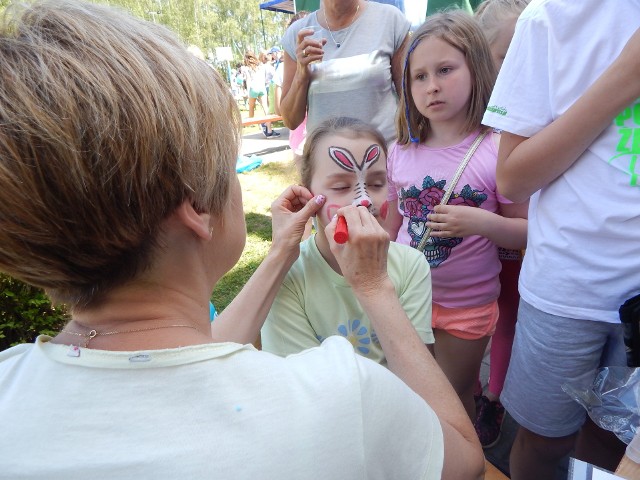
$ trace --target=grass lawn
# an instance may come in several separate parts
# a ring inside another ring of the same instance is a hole
[[[216,286],[211,297],[216,309],[220,312],[230,303],[265,257],[271,244],[271,237],[272,233],[270,207],[273,200],[289,185],[297,182],[297,173],[289,150],[282,155],[287,159],[266,163],[254,170],[239,175],[243,196],[243,203],[247,228],[247,241],[242,255],[237,265],[220,280]]]

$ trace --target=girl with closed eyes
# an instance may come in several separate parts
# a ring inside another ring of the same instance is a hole
[[[325,233],[325,227],[343,206],[353,205],[366,209],[380,222],[386,218],[388,211],[387,195],[386,142],[378,130],[359,120],[343,117],[326,120],[308,137],[301,160],[302,184],[312,192],[326,194],[325,204],[316,217],[317,233],[302,243],[300,256],[289,272],[280,290],[262,330],[262,349],[284,356],[318,345],[330,335],[343,335],[352,343],[356,352],[385,365],[385,357],[375,331],[340,270]],[[388,272],[403,307],[424,343],[430,346],[434,340],[431,328],[431,284],[429,263],[415,250],[392,242],[388,254]],[[356,237],[347,241],[357,241]]]

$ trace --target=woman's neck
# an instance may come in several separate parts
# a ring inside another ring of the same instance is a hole
[[[72,321],[54,338],[53,343],[72,344],[96,349],[126,351],[141,349],[159,349],[207,343],[212,342],[209,320],[209,304],[205,295],[199,300],[193,295],[185,295],[173,289],[147,289],[131,287],[112,291],[99,305],[74,311]],[[87,335],[93,330],[98,334],[88,341]]]
[[[335,1],[327,0],[323,0],[321,9],[323,14],[318,17],[319,21],[324,21],[328,22],[330,29],[333,31],[344,29],[353,23],[358,15],[362,12],[365,5],[360,4],[360,0],[339,0]],[[326,28],[328,25],[322,25]]]

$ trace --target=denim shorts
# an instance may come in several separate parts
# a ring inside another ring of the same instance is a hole
[[[521,299],[512,354],[503,391],[501,395],[501,401],[508,412],[521,426],[539,435],[549,437],[561,437],[576,433],[585,421],[587,411],[562,390],[561,386],[565,383],[585,389],[591,385],[599,367],[610,366],[627,366],[621,324],[601,322],[561,317],[544,313]]]

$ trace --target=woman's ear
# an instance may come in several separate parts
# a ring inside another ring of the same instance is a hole
[[[196,235],[205,240],[209,240],[212,236],[211,215],[208,213],[199,213],[197,212],[189,199],[185,199],[176,210],[177,217],[181,223],[189,229],[193,231]]]

